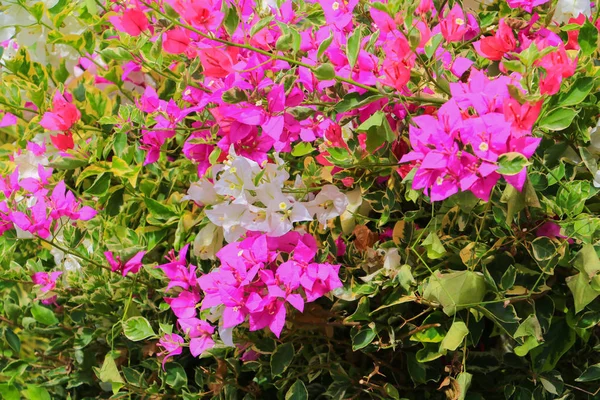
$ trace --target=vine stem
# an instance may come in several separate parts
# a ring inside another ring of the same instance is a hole
[[[287,62],[291,64],[307,68],[314,73],[318,67],[284,56],[278,55],[268,51],[249,45],[241,43],[237,43],[211,36],[191,26],[175,20],[163,12],[156,6],[142,1],[142,3],[175,25],[184,28],[210,40],[229,46],[241,48],[270,57],[273,59]],[[446,102],[444,99],[431,97],[431,98],[420,97],[420,96],[409,97],[398,95],[390,95],[401,100],[409,102],[410,101],[422,103],[428,103],[441,105]],[[376,88],[363,84],[352,79],[343,77],[336,74],[332,79],[349,84],[376,94],[386,94],[381,92]]]

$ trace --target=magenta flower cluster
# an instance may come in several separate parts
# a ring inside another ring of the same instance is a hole
[[[517,153],[529,158],[533,155],[541,139],[531,137],[531,129],[539,113],[541,104],[533,106],[527,104],[521,105],[509,96],[508,85],[519,85],[511,77],[503,76],[493,79],[488,78],[483,72],[473,71],[469,83],[450,83],[452,98],[439,109],[436,116],[430,115],[421,115],[413,119],[416,125],[410,127],[409,134],[411,145],[413,150],[402,158],[400,162],[413,162],[417,169],[413,179],[413,189],[423,189],[430,197],[432,201],[442,200],[460,191],[470,191],[479,198],[487,201],[493,188],[501,176],[510,184],[521,190],[526,180],[526,170],[525,166],[516,174],[498,174],[500,156],[509,153]]]
[[[228,330],[248,321],[250,332],[267,328],[279,338],[285,323],[289,305],[302,313],[305,303],[313,301],[342,286],[339,276],[339,265],[315,262],[317,246],[314,236],[293,231],[279,237],[269,237],[263,234],[248,234],[246,238],[223,247],[217,254],[221,264],[219,268],[198,277],[195,265],[187,265],[186,258],[188,246],[183,247],[178,259],[171,252],[170,263],[159,265],[169,280],[167,290],[176,287],[183,289],[177,296],[165,299],[177,317],[179,326],[190,338],[190,351],[195,357],[215,344],[211,337],[215,328],[205,321],[198,319],[198,303],[201,311],[210,310],[210,320],[220,320],[220,330]],[[181,353],[180,347],[185,343],[180,335],[170,334],[162,338],[160,344],[165,350],[167,357]]]
[[[49,179],[52,173],[52,169],[39,164],[36,173],[20,174],[18,166],[9,176],[0,177],[0,190],[4,195],[4,200],[0,201],[0,234],[12,229],[17,229],[19,234],[28,237],[32,235],[47,239],[62,224],[77,221],[87,221],[94,217],[97,211],[88,206],[82,206],[76,199],[73,193],[67,189],[64,181],[58,182],[50,193]],[[42,147],[31,142],[27,150],[36,155],[42,155],[46,150]]]

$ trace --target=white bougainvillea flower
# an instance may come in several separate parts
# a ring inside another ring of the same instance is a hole
[[[348,204],[348,199],[335,185],[325,185],[320,192],[316,195],[314,199],[306,204],[307,208],[309,212],[316,215],[317,219],[320,223],[325,225],[327,221],[341,215],[345,210]]]
[[[589,0],[558,0],[553,18],[555,22],[560,23],[567,23],[570,18],[577,18],[580,14],[584,14],[587,18],[591,16],[591,4]]]
[[[194,241],[193,248],[194,254],[202,260],[215,259],[216,254],[223,244],[223,229],[209,222],[208,224],[199,231]]]

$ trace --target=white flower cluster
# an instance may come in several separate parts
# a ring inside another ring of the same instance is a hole
[[[283,161],[277,158],[276,163],[266,163],[262,167],[257,163],[243,156],[232,155],[227,163],[212,168],[212,180],[204,178],[192,185],[184,199],[192,200],[201,205],[207,206],[205,212],[212,224],[222,228],[225,240],[230,243],[237,240],[247,231],[262,232],[274,237],[281,236],[293,229],[293,222],[311,221],[315,218],[322,224],[342,214],[348,205],[348,198],[335,185],[325,185],[317,195],[305,193],[297,187],[285,187],[290,175],[285,169]],[[299,200],[292,194],[302,192]]]
[[[10,59],[15,56],[19,48],[27,48],[32,61],[38,62],[44,65],[49,64],[56,68],[60,65],[61,60],[65,60],[67,70],[72,71],[80,57],[76,49],[66,44],[48,44],[48,35],[51,30],[57,31],[66,37],[73,37],[81,35],[87,28],[73,14],[65,17],[60,26],[55,27],[47,12],[43,14],[40,23],[26,8],[32,6],[38,1],[27,0],[20,2],[9,0],[2,4],[8,6],[0,12],[0,44],[5,48],[1,59]],[[54,6],[60,1],[56,0],[42,0],[46,11]]]

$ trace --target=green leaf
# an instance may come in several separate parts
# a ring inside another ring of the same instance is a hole
[[[511,265],[507,268],[507,269],[502,276],[500,283],[500,285],[503,290],[507,290],[513,287],[516,280],[517,271],[515,267]]]
[[[582,54],[588,56],[593,54],[597,50],[598,44],[598,31],[596,27],[590,21],[586,19],[583,25],[580,30],[578,38],[579,45],[581,49]]]
[[[555,371],[551,371],[547,373],[539,376],[539,380],[546,391],[550,393],[558,396],[562,394],[564,387],[563,379],[559,372]]]
[[[559,248],[553,240],[547,237],[539,237],[531,242],[533,257],[544,273],[553,274],[553,270],[560,258],[562,252],[561,251],[562,247]]]
[[[373,341],[376,336],[376,331],[369,326],[365,326],[355,334],[352,338],[352,347],[353,351],[359,350],[369,345]]]
[[[557,102],[557,106],[564,107],[576,105],[582,102],[592,90],[594,86],[594,79],[590,77],[581,77],[573,84],[568,92],[560,95]]]
[[[140,341],[147,338],[156,335],[152,328],[150,324],[146,318],[139,316],[130,318],[123,323],[123,329],[125,336],[129,339],[133,341]]]
[[[334,112],[340,113],[359,108],[365,106],[365,105],[380,99],[385,98],[385,96],[376,94],[368,93],[370,92],[361,94],[357,92],[352,92],[345,95],[343,99],[334,106]]]
[[[177,390],[178,390],[186,386],[188,381],[186,373],[184,368],[178,363],[173,362],[166,364],[165,381],[167,385]]]
[[[423,242],[422,244],[427,251],[427,257],[431,259],[438,259],[443,257],[446,253],[445,249],[437,234],[432,231]]]
[[[240,20],[236,7],[228,7],[225,17],[223,21],[223,24],[227,32],[231,37],[235,32],[239,24]]]
[[[581,272],[586,274],[590,278],[596,275],[600,270],[600,260],[596,251],[593,245],[589,244],[585,244],[579,252],[575,260],[574,264],[577,269]]]
[[[335,70],[333,65],[329,63],[325,63],[323,64],[322,64],[313,71],[316,77],[321,80],[329,80],[334,79],[336,75]]]
[[[457,379],[458,385],[460,389],[460,393],[457,399],[458,400],[464,400],[468,390],[471,385],[472,378],[472,374],[465,372],[461,372],[457,377]]]
[[[391,142],[395,140],[395,136],[387,119],[386,115],[383,111],[379,110],[373,114],[357,128],[357,131],[362,132],[366,132],[367,135],[366,144],[367,151],[373,152],[383,144],[386,142]]]
[[[562,130],[568,127],[571,123],[577,114],[575,110],[568,108],[561,108],[553,111],[546,115],[540,119],[539,127],[548,130],[553,131],[557,131]]]
[[[423,343],[423,348],[416,352],[416,360],[421,363],[426,363],[437,359],[445,355],[448,351],[441,349],[439,345],[432,343]]]
[[[271,357],[270,363],[271,367],[271,373],[273,377],[280,376],[288,368],[292,361],[294,357],[294,347],[292,343],[284,343],[276,348],[274,352]]]
[[[573,345],[576,339],[575,331],[570,328],[564,318],[554,317],[551,326],[544,338],[546,340],[543,344],[531,350],[530,352],[532,363],[534,370],[540,373],[553,370],[560,359]]]
[[[541,327],[536,315],[532,314],[527,317],[519,326],[513,336],[515,338],[530,336],[535,337],[538,341],[542,341],[543,339]]]
[[[259,19],[257,23],[253,26],[250,32],[250,36],[252,37],[256,35],[259,32],[266,27],[273,21],[274,17],[275,16],[271,15],[270,16]]]
[[[576,380],[578,382],[588,382],[598,380],[600,380],[600,363],[598,363],[587,368]]]
[[[4,383],[0,383],[0,396],[1,394],[3,400],[20,400],[21,396],[18,389],[14,386],[10,384]]]
[[[45,7],[43,2],[40,2],[36,3],[28,9],[28,10],[35,19],[39,22],[40,22],[44,14]]]
[[[10,347],[13,349],[17,356],[19,355],[21,348],[21,343],[19,338],[11,329],[7,327],[5,330],[5,338]]]
[[[415,341],[423,343],[438,343],[442,342],[446,333],[446,329],[442,328],[442,325],[445,323],[446,317],[442,312],[436,311],[430,314],[422,321],[421,325],[434,325],[429,328],[419,331],[412,335],[410,338],[411,341]]]
[[[394,400],[400,400],[400,395],[397,389],[389,383],[386,383],[384,386],[384,390],[389,397]]]
[[[371,321],[370,312],[370,302],[369,297],[365,296],[360,298],[355,312],[344,320],[350,322],[361,321]]]
[[[281,36],[280,36],[276,42],[276,49],[280,51],[287,51],[291,49],[293,45],[294,38],[292,34],[291,33],[287,33]]]
[[[441,33],[438,33],[430,38],[425,45],[425,53],[428,59],[431,59],[432,57],[435,53],[440,44],[443,40],[443,37]]]
[[[314,150],[313,146],[310,143],[306,142],[301,142],[297,144],[295,144],[293,149],[291,153],[294,157],[301,157],[309,154],[313,152]]]
[[[499,167],[496,172],[503,175],[515,175],[522,171],[525,166],[529,165],[528,161],[526,157],[520,153],[516,152],[510,152],[500,155],[498,161]]]
[[[45,325],[53,325],[58,324],[59,321],[52,310],[46,307],[40,305],[36,303],[32,305],[31,312],[33,317],[36,321]]]
[[[153,216],[160,219],[166,220],[177,215],[171,208],[151,198],[144,198],[144,203],[145,201],[146,206]]]
[[[51,400],[51,397],[49,393],[46,388],[36,385],[30,385],[32,384],[28,385],[27,384],[27,388],[24,392],[24,394],[27,399],[34,400]]]
[[[104,361],[100,370],[96,369],[98,377],[101,382],[111,383],[113,391],[113,393],[117,393],[122,386],[123,386],[125,382],[121,376],[118,370],[117,366],[111,353],[107,353],[105,357]]]
[[[298,379],[290,388],[287,392],[285,396],[285,400],[308,400],[308,392],[306,387],[303,381]]]
[[[116,47],[108,47],[100,51],[102,58],[107,61],[113,60],[118,61],[128,61],[133,60],[133,55],[124,48]]]
[[[442,273],[437,271],[430,277],[424,290],[423,296],[426,300],[436,302],[442,305],[444,313],[450,316],[454,315],[458,310],[466,308],[478,303],[482,300],[486,292],[485,277],[480,273],[469,271],[457,271],[446,273]]]
[[[464,322],[459,320],[455,320],[440,345],[440,349],[446,349],[451,351],[455,351],[469,332],[468,328]]]
[[[326,39],[319,45],[317,53],[317,59],[320,60],[324,52],[325,52],[332,42],[333,38],[333,33],[330,33],[329,37]]]
[[[584,181],[572,181],[564,183],[559,189],[556,198],[556,205],[562,209],[568,216],[575,216],[582,212],[585,206],[585,201],[593,195],[597,191],[591,187],[590,182]]]
[[[578,273],[577,275],[569,277],[566,280],[567,285],[573,294],[575,306],[575,312],[578,313],[581,311],[599,295],[600,293],[594,290],[590,284],[589,278],[586,274],[582,273]]]
[[[360,49],[361,42],[361,38],[362,38],[360,29],[355,29],[353,33],[347,38],[347,44],[346,53],[351,71],[356,63]]]

